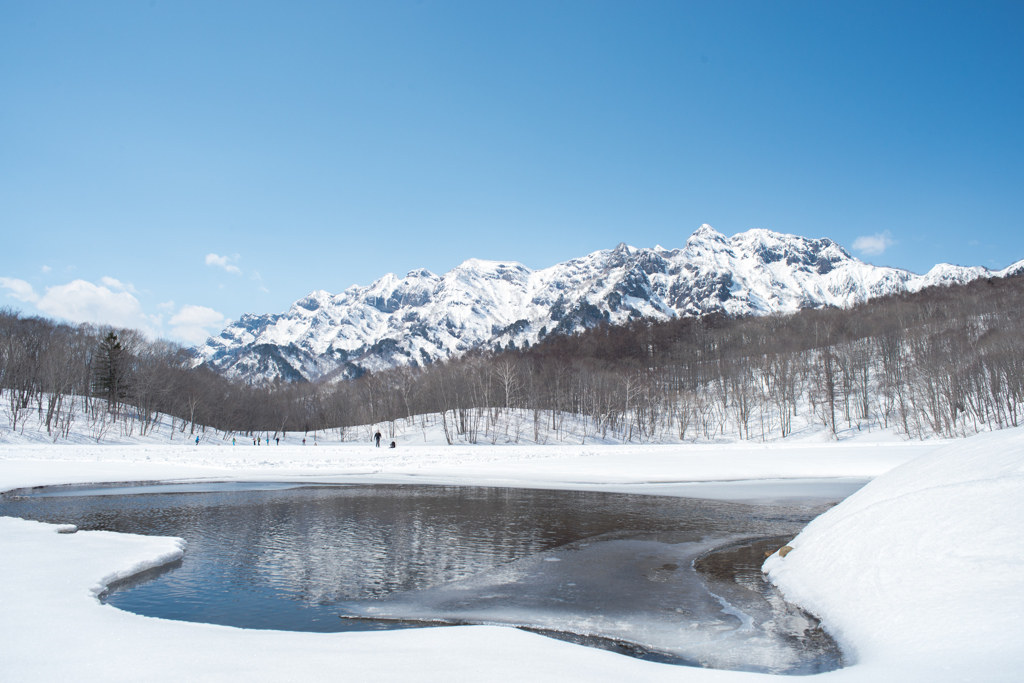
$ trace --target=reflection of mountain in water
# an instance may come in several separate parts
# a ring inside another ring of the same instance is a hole
[[[124,532],[181,536],[189,543],[182,566],[146,582],[121,585],[107,599],[114,606],[147,615],[255,628],[332,631],[378,628],[411,620],[507,624],[563,633],[615,639],[705,665],[773,671],[803,670],[801,661],[819,656],[792,646],[800,637],[772,625],[786,619],[789,607],[773,608],[759,594],[715,588],[691,569],[697,556],[738,537],[792,535],[827,505],[757,506],[713,501],[613,494],[460,487],[348,486],[278,490],[102,496],[0,498],[0,513]]]

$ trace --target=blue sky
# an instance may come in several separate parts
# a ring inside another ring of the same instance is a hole
[[[440,274],[468,258],[515,260],[537,269],[616,244],[677,247],[703,222],[729,235],[756,227],[836,240],[869,262],[923,272],[939,261],[1001,268],[1024,257],[1024,5],[1018,2],[442,2],[0,2],[0,232],[0,304],[51,317],[129,325],[184,342],[197,341],[245,312],[279,312],[315,288],[333,292],[422,266]]]

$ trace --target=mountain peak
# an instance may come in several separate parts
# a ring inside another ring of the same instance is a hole
[[[293,309],[296,308],[311,312],[318,310],[321,306],[330,301],[333,295],[324,290],[316,290],[305,297],[297,301],[293,305]]]
[[[534,272],[518,262],[469,259],[439,277],[425,269],[411,271],[403,280],[388,274],[366,287],[354,285],[335,297],[321,289],[297,301],[287,313],[261,316],[244,315],[196,351],[201,360],[222,374],[255,382],[297,378],[312,381],[329,376],[331,381],[399,365],[421,365],[479,348],[535,343],[545,334],[568,334],[606,322],[616,324],[639,317],[663,320],[718,311],[731,315],[756,315],[825,306],[847,306],[891,293],[1003,274],[984,269],[941,265],[924,276],[860,262],[835,242],[757,229],[728,238],[704,223],[688,239],[683,249],[637,249],[625,243]],[[1006,275],[1024,267],[1023,262],[1005,270]]]
[[[429,270],[425,268],[420,268],[408,272],[405,279],[418,279],[420,278],[433,279],[437,277],[434,273]]]
[[[716,230],[711,225],[704,223],[691,235],[691,239],[695,238],[703,240],[710,240],[724,242],[728,242],[726,236]]]

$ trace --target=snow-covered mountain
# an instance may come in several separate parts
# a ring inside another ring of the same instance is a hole
[[[662,319],[721,311],[734,315],[788,312],[831,305],[845,307],[876,297],[941,284],[961,283],[981,277],[998,277],[1024,272],[1024,260],[1002,271],[940,264],[923,276],[903,270],[866,264],[832,241],[752,229],[729,238],[703,224],[680,249],[617,247],[536,271],[514,262],[469,260],[443,275],[417,269],[400,278],[390,273],[366,287],[354,286],[337,295],[315,290],[282,314],[244,315],[196,350],[198,360],[225,375],[253,381],[334,379],[399,365],[425,364],[483,346],[490,348],[536,342],[548,334],[576,331],[606,321],[619,324],[634,316]]]

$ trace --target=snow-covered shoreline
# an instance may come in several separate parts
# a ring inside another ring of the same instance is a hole
[[[277,447],[0,445],[0,491],[45,484],[156,480],[409,482],[626,491],[672,495],[737,495],[723,481],[750,480],[750,499],[784,494],[784,483],[795,479],[842,480],[878,478],[816,521],[791,543],[796,550],[765,565],[789,598],[819,614],[855,662],[843,670],[820,675],[831,680],[1015,680],[1024,655],[1017,654],[1024,630],[1009,617],[1024,609],[1024,536],[1024,429],[1014,429],[947,443],[879,442],[685,446],[417,446],[378,450],[364,444]],[[268,680],[596,680],[753,681],[761,675],[654,664],[499,627],[463,627],[377,633],[314,634],[247,630],[146,618],[99,604],[93,595],[99,581],[174,558],[181,550],[176,540],[94,532],[58,535],[52,526],[3,517],[0,521],[0,578],[6,587],[0,633],[3,678],[101,680],[225,679]]]

